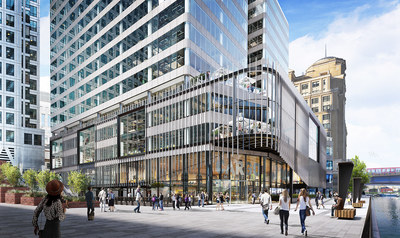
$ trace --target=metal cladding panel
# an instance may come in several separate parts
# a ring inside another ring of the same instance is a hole
[[[353,194],[352,198],[352,202],[355,203],[357,202],[357,199],[359,196],[361,182],[361,178],[359,177],[354,177],[353,180],[353,185],[352,192]]]
[[[339,170],[338,174],[339,178],[338,177],[339,183],[339,197],[344,198],[342,199],[346,198],[350,180],[354,165],[352,162],[339,162],[338,165]]]

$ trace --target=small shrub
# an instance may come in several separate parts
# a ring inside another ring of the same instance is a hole
[[[46,193],[42,192],[29,192],[24,195],[26,197],[43,197],[47,195]]]
[[[24,179],[26,185],[28,185],[31,191],[32,192],[36,191],[38,187],[37,176],[38,175],[37,171],[33,170],[34,169],[30,169],[26,171],[25,171],[23,175],[23,179]]]
[[[13,190],[8,190],[7,193],[26,193],[26,190],[25,190],[11,189]]]
[[[13,187],[11,185],[7,184],[0,184],[0,187]]]
[[[6,176],[8,181],[12,186],[16,187],[20,184],[20,180],[22,176],[19,169],[15,166],[11,166],[7,168],[5,172],[5,176]]]
[[[64,198],[64,199],[70,202],[72,201],[73,202],[82,202],[86,201],[85,198],[86,197],[80,196],[67,196],[65,197]]]
[[[37,174],[37,181],[40,188],[44,191],[45,191],[46,186],[48,183],[49,182],[55,179],[58,180],[60,180],[60,176],[55,173],[56,172],[51,172],[47,170],[43,170]]]
[[[80,171],[71,171],[68,175],[68,185],[73,193],[80,195],[86,190],[89,184],[90,179],[84,174]]]

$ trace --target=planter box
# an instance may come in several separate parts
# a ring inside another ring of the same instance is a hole
[[[363,203],[354,203],[352,204],[354,208],[362,208],[363,207]]]
[[[39,205],[39,204],[43,198],[44,197],[28,197],[22,196],[21,199],[21,204],[24,205],[28,205],[35,206]]]
[[[87,205],[86,201],[82,202],[76,202],[70,201],[72,202],[68,202],[68,208],[86,208],[87,206]],[[99,201],[95,201],[94,206],[96,207],[100,207],[100,203]]]
[[[6,193],[5,196],[5,202],[11,204],[20,204],[21,202],[21,197],[26,193]]]
[[[12,190],[14,188],[12,187],[0,187],[0,203],[5,203],[5,195],[8,190]]]

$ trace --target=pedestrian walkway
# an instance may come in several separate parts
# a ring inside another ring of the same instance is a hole
[[[141,206],[142,213],[138,214],[133,213],[134,206],[116,205],[116,212],[102,212],[96,207],[95,221],[87,221],[86,208],[67,209],[66,220],[61,223],[62,237],[167,237],[284,237],[280,232],[279,217],[270,212],[270,225],[264,224],[260,205],[242,204],[225,205],[225,211],[215,211],[215,206],[208,206],[201,208],[193,205],[191,211],[177,210],[173,211],[171,207],[165,208],[165,211],[152,211],[150,206]],[[327,202],[325,209],[316,210],[316,216],[307,217],[306,222],[309,237],[361,237],[362,230],[364,223],[368,204],[358,210],[355,220],[340,220],[330,217],[330,209],[332,202]],[[0,228],[0,237],[33,237],[33,228],[31,223],[34,207],[30,206],[5,204],[0,203],[0,218],[2,222]],[[300,222],[298,211],[294,212],[295,204],[292,204],[289,220],[289,237],[300,237]],[[42,225],[46,222],[44,218]]]

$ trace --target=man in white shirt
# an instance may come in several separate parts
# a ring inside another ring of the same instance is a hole
[[[105,188],[102,188],[98,195],[99,198],[101,211],[107,212],[106,211],[106,200],[107,194],[104,189]]]
[[[268,189],[264,189],[264,193],[262,194],[260,199],[260,203],[262,207],[262,213],[264,217],[265,221],[263,221],[267,224],[269,224],[268,214],[268,210],[271,209],[272,211],[272,201],[271,197],[268,192]]]
[[[140,185],[139,185],[136,190],[135,192],[136,196],[137,207],[134,210],[135,213],[140,213],[140,200],[142,195],[141,194],[140,189]]]

